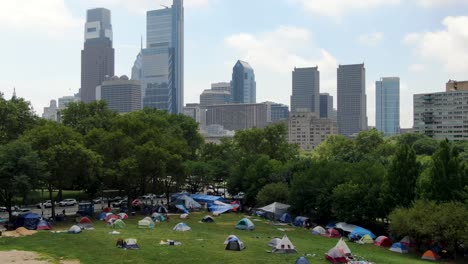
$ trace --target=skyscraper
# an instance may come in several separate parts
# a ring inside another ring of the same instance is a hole
[[[295,68],[292,74],[292,85],[291,108],[291,112],[305,112],[303,111],[310,112],[319,113],[319,105],[320,83],[320,74],[317,67],[312,67],[308,68]]]
[[[87,103],[96,100],[96,87],[102,83],[106,76],[114,76],[114,50],[112,44],[113,38],[111,20],[111,13],[109,9],[100,8],[87,10],[87,18],[85,26],[85,37],[84,48],[81,52],[81,101]]]
[[[376,127],[379,131],[383,132],[385,136],[391,136],[396,135],[400,133],[400,79],[397,77],[389,77],[387,78],[381,78],[381,80],[376,82]]]
[[[147,38],[146,49],[142,49],[141,56],[138,56],[132,71],[132,77],[140,78],[142,86],[143,103],[144,107],[156,108],[166,110],[171,113],[183,113],[184,81],[184,17],[183,0],[173,0],[173,4],[171,8],[166,8],[147,12]]]
[[[333,113],[333,96],[331,96],[327,93],[321,93],[320,96],[320,118],[328,118],[332,119]]]
[[[356,64],[352,65],[339,65],[337,72],[337,105],[338,109],[337,116],[339,134],[347,136],[353,136],[363,130],[367,130],[366,98],[365,71],[364,64]]]
[[[141,88],[140,81],[136,80],[129,80],[128,76],[123,75],[120,78],[116,76],[112,77],[106,79],[98,89],[100,94],[100,99],[106,102],[109,109],[119,113],[126,113],[143,109],[141,108]]]
[[[231,85],[231,94],[233,103],[241,103],[252,104],[256,103],[256,84],[254,71],[250,64],[239,59],[233,68],[233,71]]]

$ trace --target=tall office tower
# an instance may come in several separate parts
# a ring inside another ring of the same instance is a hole
[[[333,96],[331,96],[327,93],[321,93],[320,96],[320,118],[328,118],[333,119]]]
[[[368,129],[367,123],[366,104],[366,98],[365,69],[364,64],[356,64],[352,65],[339,65],[337,72],[337,117],[339,134],[346,136],[354,136],[361,131]]]
[[[222,125],[224,129],[236,131],[253,128],[265,128],[271,121],[271,108],[269,104],[263,103],[257,104],[233,104],[217,105],[207,106],[206,119],[206,125]]]
[[[310,67],[308,68],[295,68],[292,74],[292,85],[291,108],[291,112],[305,111],[310,112],[319,113],[319,105],[320,83],[320,74],[317,67]]]
[[[51,99],[50,104],[48,107],[44,107],[42,118],[45,119],[54,121],[58,121],[59,109],[58,109],[56,100],[52,100]]]
[[[146,49],[141,50],[141,57],[138,57],[132,70],[132,75],[138,75],[139,67],[141,67],[140,78],[142,85],[142,91],[144,107],[156,108],[166,110],[170,113],[183,113],[184,81],[184,15],[183,0],[173,0],[172,7],[147,12],[147,38]]]
[[[376,81],[376,126],[377,130],[383,132],[385,136],[391,136],[395,135],[400,134],[400,79],[397,77],[389,77],[387,78],[383,78],[382,77],[380,81]]]
[[[124,75],[120,77],[115,76],[111,77],[103,81],[102,85],[97,88],[97,92],[96,97],[106,102],[109,109],[119,113],[126,113],[143,109],[142,108],[141,103],[141,88],[140,81],[136,80],[131,80],[126,76]]]
[[[87,10],[87,18],[85,26],[85,37],[84,48],[81,52],[81,101],[88,103],[96,100],[96,87],[102,83],[106,76],[114,76],[114,50],[112,44],[113,38],[111,20],[111,13],[109,9],[100,8]]]
[[[233,71],[231,85],[231,95],[233,103],[241,103],[252,104],[256,103],[256,84],[254,71],[250,64],[239,59],[233,68]]]

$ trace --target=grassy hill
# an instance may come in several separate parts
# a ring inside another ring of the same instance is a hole
[[[198,222],[205,214],[195,213],[184,221],[192,227],[192,231],[184,232],[176,232],[172,230],[173,226],[182,221],[173,215],[170,222],[157,223],[155,229],[138,229],[137,222],[144,216],[136,216],[126,220],[127,228],[118,230],[121,235],[109,235],[113,228],[107,227],[103,221],[95,221],[95,231],[85,231],[80,234],[54,233],[47,231],[41,231],[37,234],[30,237],[14,238],[0,238],[0,250],[20,250],[35,251],[56,258],[79,259],[82,264],[131,263],[188,263],[195,264],[264,263],[275,264],[294,263],[297,258],[306,254],[311,254],[306,258],[312,263],[329,263],[324,258],[324,254],[336,244],[337,240],[313,235],[308,230],[297,228],[286,232],[299,253],[286,255],[269,253],[270,249],[267,244],[274,237],[282,237],[284,233],[277,228],[291,228],[282,226],[275,226],[259,218],[252,218],[257,228],[253,231],[241,231],[234,228],[236,222],[245,216],[238,214],[227,214],[215,218],[216,223],[208,224]],[[429,263],[419,259],[419,255],[413,254],[402,255],[373,245],[360,245],[353,243],[347,243],[354,254],[374,263],[396,264],[409,263]],[[231,234],[238,236],[246,244],[246,249],[240,252],[226,251],[223,244],[226,237]],[[141,250],[123,250],[115,247],[117,238],[137,238]],[[159,245],[159,241],[170,239],[182,242],[180,246]],[[72,225],[72,221],[55,226],[54,230],[65,230]]]

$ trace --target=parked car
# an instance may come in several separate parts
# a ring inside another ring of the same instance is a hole
[[[77,203],[76,199],[65,199],[59,202],[59,206],[63,207],[66,206],[75,206]]]
[[[42,203],[39,203],[35,206],[40,209],[42,205],[45,208],[50,208],[52,207],[52,203],[51,200],[46,200],[46,201]]]
[[[94,199],[93,202],[95,204],[103,203],[104,202],[105,204],[108,200],[109,199],[102,197],[101,197]]]
[[[115,196],[117,197],[110,198],[108,199],[112,202],[117,202],[123,199],[123,198],[119,196]]]
[[[232,198],[235,198],[233,199],[239,200],[243,199],[245,195],[245,193],[244,192],[240,192]]]
[[[30,210],[32,209],[26,208],[16,208],[15,211],[12,212],[13,217],[14,216],[18,216],[24,214],[33,212]]]
[[[132,201],[132,206],[136,207],[142,205],[143,203],[140,199],[136,199]]]
[[[117,202],[112,203],[112,207],[121,207],[127,204],[128,202],[128,200],[124,199],[122,200],[121,200]]]

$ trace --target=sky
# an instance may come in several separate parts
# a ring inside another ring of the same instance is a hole
[[[215,82],[230,81],[233,67],[238,59],[248,61],[255,70],[257,85],[257,102],[272,101],[290,105],[292,74],[294,67],[319,66],[321,82],[320,91],[332,94],[336,102],[336,73],[338,65],[365,63],[366,75],[367,113],[370,125],[375,125],[375,82],[382,77],[401,77],[401,127],[406,128],[413,126],[413,94],[444,91],[447,80],[468,80],[468,0],[213,0],[185,0],[185,103],[197,103],[201,92]],[[104,7],[111,10],[115,53],[115,74],[130,76],[131,68],[140,48],[141,36],[145,39],[146,11],[162,8],[171,4],[169,0],[0,0],[0,90],[8,99],[16,88],[17,95],[25,98],[31,102],[37,114],[41,114],[51,99],[76,93],[80,87],[81,51],[83,47],[86,9]]]

